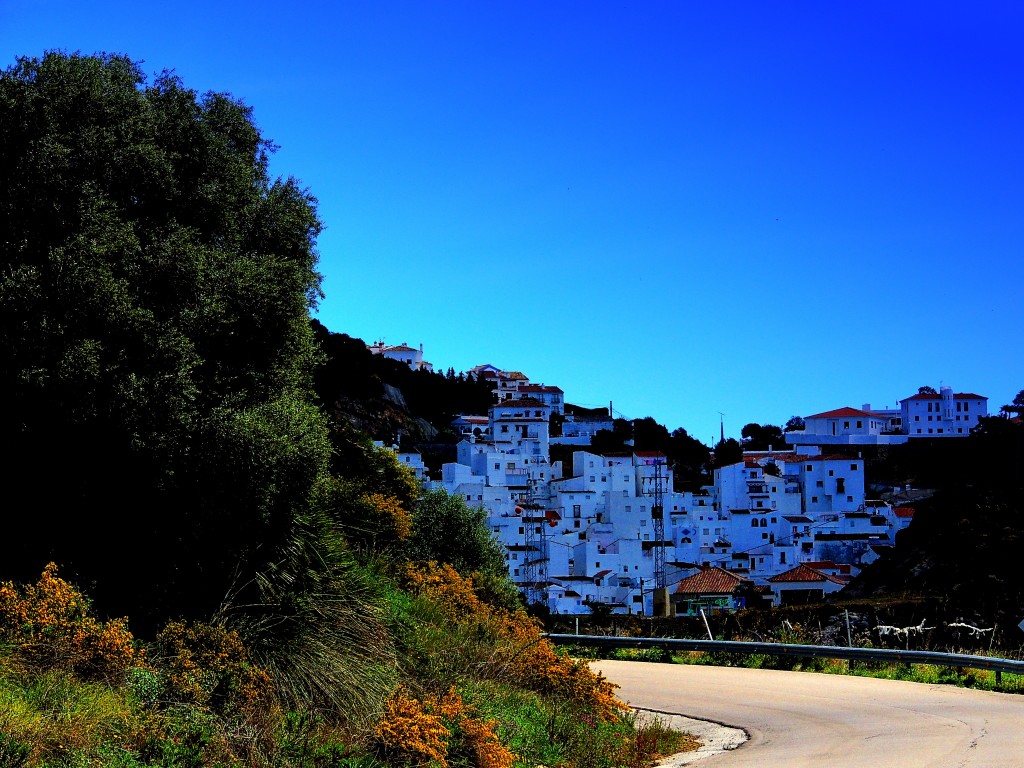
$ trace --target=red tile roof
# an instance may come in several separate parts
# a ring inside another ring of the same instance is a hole
[[[893,511],[896,517],[903,518],[913,518],[914,514],[914,509],[910,507],[894,507]]]
[[[822,582],[829,581],[835,583],[845,583],[841,580],[810,567],[806,564],[802,563],[787,571],[767,579],[768,582],[773,583],[812,582]]]
[[[519,392],[534,392],[557,393],[563,393],[563,390],[556,386],[552,386],[532,384],[528,384],[526,385],[520,385],[518,389]]]
[[[702,569],[697,573],[680,581],[674,594],[731,594],[741,585],[745,583],[752,583],[751,579],[732,573],[719,567],[708,567]]]
[[[806,417],[804,419],[819,418],[865,417],[876,418],[876,414],[850,407],[844,407]]]
[[[597,572],[594,576],[595,580],[603,577],[614,572],[609,569],[608,570],[604,570]]]

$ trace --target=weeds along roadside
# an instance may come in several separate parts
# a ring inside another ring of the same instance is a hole
[[[103,623],[90,616],[88,600],[50,566],[35,585],[0,584],[0,764],[17,768],[98,764],[128,768],[162,765],[301,766],[477,766],[499,768],[521,765],[604,766],[647,766],[658,756],[687,747],[685,736],[653,723],[640,726],[614,697],[614,686],[541,638],[536,623],[521,611],[492,606],[481,599],[472,580],[443,565],[415,565],[382,590],[381,626],[391,634],[396,660],[390,678],[395,681],[374,718],[287,705],[270,671],[256,663],[238,633],[222,626],[170,623],[152,643],[141,643],[129,633],[123,620]]]

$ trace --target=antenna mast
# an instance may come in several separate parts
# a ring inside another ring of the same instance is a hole
[[[663,462],[660,455],[654,459],[655,470],[653,491],[654,497],[651,514],[654,526],[654,532],[655,540],[653,549],[654,561],[654,575],[657,588],[664,589],[667,585],[666,578],[665,555],[663,491],[661,469]]]

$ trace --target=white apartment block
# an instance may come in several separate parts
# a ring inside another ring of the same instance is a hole
[[[973,393],[953,393],[952,388],[943,386],[937,394],[917,394],[900,401],[902,422],[904,431],[910,438],[962,437],[970,433],[971,429],[977,426],[980,418],[987,416],[987,398]]]

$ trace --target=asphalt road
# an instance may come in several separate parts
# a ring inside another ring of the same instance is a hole
[[[1024,696],[897,681],[809,673],[599,660],[592,665],[620,687],[617,695],[631,706],[708,720],[744,729],[750,738],[734,750],[710,755],[690,764],[706,768],[1024,768]]]

